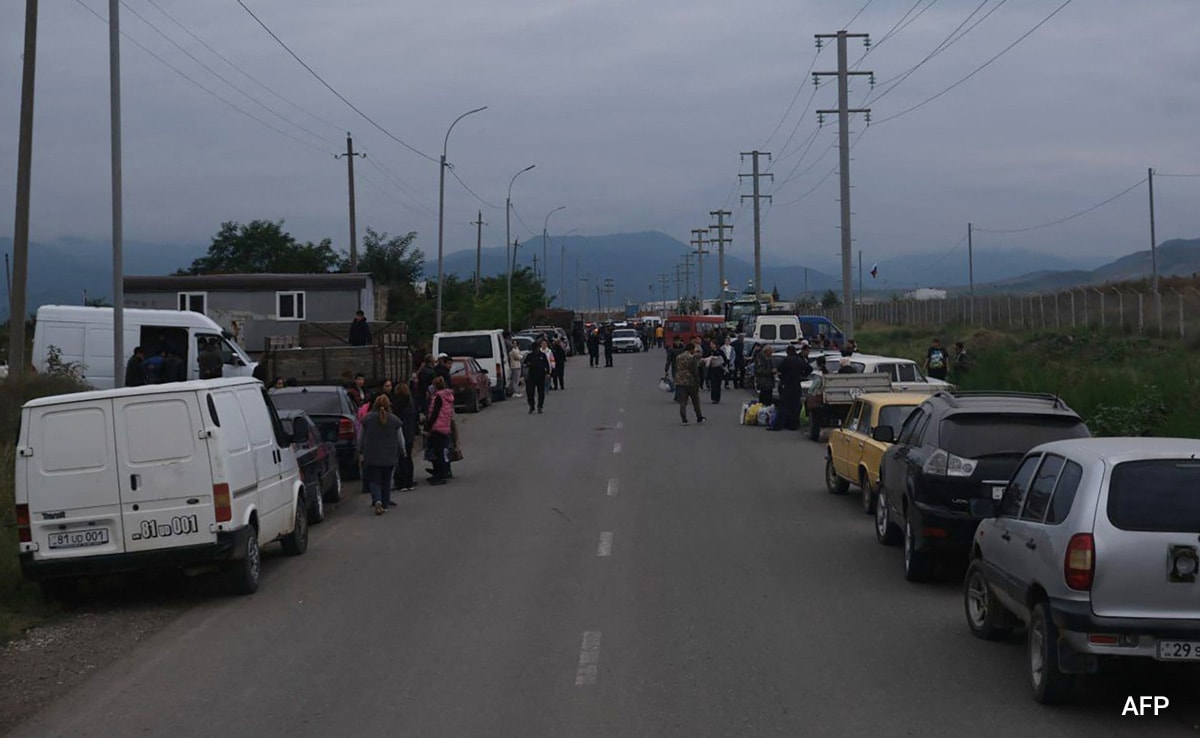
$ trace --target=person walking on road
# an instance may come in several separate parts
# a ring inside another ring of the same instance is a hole
[[[689,400],[694,408],[697,423],[701,424],[705,422],[699,399],[699,384],[700,358],[696,344],[692,343],[675,358],[675,385],[681,420],[683,425],[688,425],[687,407]]]
[[[513,341],[507,357],[509,369],[509,382],[508,393],[514,397],[522,397],[519,391],[522,372],[522,357],[520,348],[517,342]]]
[[[730,389],[730,383],[735,365],[734,358],[734,351],[731,338],[727,335],[724,339],[723,344],[720,349],[721,354],[723,358],[724,373],[723,377],[724,389]]]
[[[726,355],[719,349],[715,340],[710,340],[710,352],[707,358],[707,379],[710,392],[710,398],[713,404],[719,404],[726,375]]]
[[[801,405],[803,393],[802,384],[812,373],[812,368],[807,359],[807,346],[798,352],[795,345],[788,345],[785,357],[778,370],[780,385],[780,397],[778,414],[782,419],[779,425],[788,430],[799,430]]]
[[[394,479],[394,487],[403,493],[414,489],[414,466],[412,456],[418,425],[418,414],[409,387],[402,383],[396,383],[392,398],[392,411],[400,420],[403,434],[404,446],[399,453]],[[396,504],[389,500],[392,507]]]
[[[733,384],[734,388],[743,389],[745,384],[745,378],[746,364],[744,351],[745,349],[744,334],[738,333],[736,339],[731,344],[733,352],[733,365],[734,369]]]
[[[759,402],[764,406],[774,405],[775,372],[772,358],[773,350],[770,345],[766,345],[755,355],[754,364],[754,375],[756,387],[759,393]]]
[[[589,367],[599,367],[600,342],[598,329],[593,329],[589,334],[586,341],[589,355]]]
[[[613,367],[613,341],[612,336],[613,330],[607,327],[604,331],[603,340],[605,363],[605,367],[609,368]]]
[[[660,324],[655,327],[654,332],[655,345],[659,348],[664,348],[664,327]]]
[[[391,403],[386,394],[380,394],[374,401],[371,414],[364,418],[358,440],[358,449],[362,466],[363,483],[369,490],[375,515],[382,515],[390,505],[394,468],[403,450],[404,440],[402,421],[391,412]]]
[[[525,358],[524,363],[526,378],[526,395],[530,414],[534,413],[536,400],[536,410],[540,415],[543,411],[545,399],[547,379],[551,370],[550,364],[546,349],[546,342],[544,338],[539,341],[538,347],[530,351]]]
[[[567,356],[565,348],[560,339],[556,339],[551,347],[552,354],[554,359],[554,365],[552,375],[553,388],[557,390],[565,390],[565,365],[567,361]]]
[[[453,394],[442,377],[437,376],[430,388],[431,398],[424,428],[427,446],[432,457],[432,473],[427,481],[431,485],[437,486],[446,484],[451,475],[449,454],[451,435],[453,431],[453,411],[454,403]]]

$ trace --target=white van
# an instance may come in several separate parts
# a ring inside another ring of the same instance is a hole
[[[507,398],[508,375],[507,348],[502,329],[490,330],[447,332],[435,333],[433,338],[432,353],[435,357],[442,353],[452,356],[469,356],[475,358],[490,375],[492,382],[492,398],[498,402]]]
[[[260,545],[280,539],[287,554],[304,554],[308,543],[307,506],[295,456],[263,385],[253,378],[225,378],[58,395],[29,401],[22,410],[16,458],[15,488],[21,568],[28,579],[53,583],[88,575],[154,568],[224,566],[235,590],[249,594],[257,589],[261,572]]]
[[[147,357],[164,350],[176,352],[184,360],[189,379],[199,379],[198,357],[202,347],[213,341],[217,341],[224,363],[223,376],[252,376],[257,364],[211,319],[201,313],[186,311],[136,309],[126,308],[123,312],[125,357],[119,362],[123,368],[137,346],[143,347]],[[31,361],[39,371],[45,371],[51,346],[61,351],[61,361],[77,364],[81,367],[84,381],[99,390],[115,387],[113,376],[113,308],[45,305],[37,310]]]

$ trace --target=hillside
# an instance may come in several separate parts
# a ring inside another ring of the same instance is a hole
[[[982,286],[977,280],[976,291],[1025,293],[1032,292],[1046,292],[1081,286],[1133,281],[1149,278],[1152,272],[1152,252],[1148,249],[1127,255],[1091,270],[1065,271],[1042,271],[1026,274],[1013,279],[994,282]],[[1156,250],[1159,275],[1163,277],[1176,276],[1190,276],[1200,272],[1200,239],[1173,239],[1162,243]]]

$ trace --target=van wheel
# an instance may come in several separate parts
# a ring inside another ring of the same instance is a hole
[[[333,482],[329,489],[325,492],[325,498],[327,502],[334,503],[339,502],[342,498],[342,482],[340,468],[335,465],[333,469]]]
[[[313,502],[308,506],[307,519],[308,523],[313,524],[322,522],[325,518],[325,504],[324,495],[318,493],[313,495]]]
[[[245,555],[242,559],[235,561],[228,570],[228,577],[231,588],[236,594],[252,594],[257,591],[261,577],[261,553],[258,540],[258,532],[255,527],[250,526]]]
[[[1051,619],[1047,605],[1044,601],[1038,603],[1032,611],[1027,629],[1028,639],[1028,663],[1030,682],[1033,698],[1041,704],[1057,704],[1069,700],[1072,694],[1074,682],[1073,675],[1060,672],[1058,660],[1058,632]]]
[[[293,531],[282,538],[281,542],[285,554],[292,556],[302,555],[306,552],[308,544],[308,528],[307,505],[304,495],[300,494],[296,502],[296,510]]]

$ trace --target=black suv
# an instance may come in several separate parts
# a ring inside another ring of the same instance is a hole
[[[1056,395],[1004,392],[937,392],[917,407],[898,430],[885,426],[875,428],[872,435],[877,441],[894,443],[882,457],[874,533],[878,541],[886,546],[904,542],[905,578],[912,582],[929,579],[937,557],[961,557],[965,562],[979,518],[971,516],[970,500],[980,498],[999,499],[1024,455],[1040,443],[1091,435],[1083,420]]]

